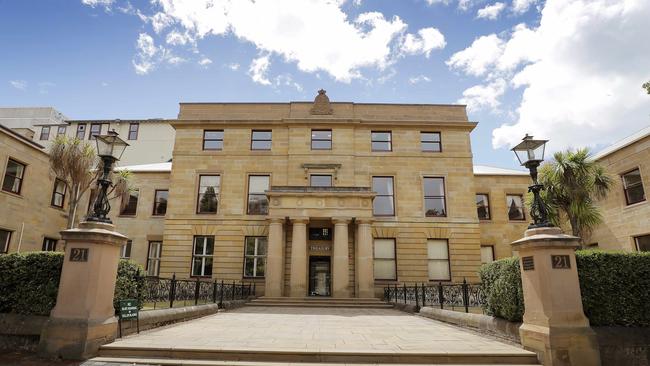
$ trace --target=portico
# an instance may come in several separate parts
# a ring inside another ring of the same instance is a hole
[[[267,193],[269,200],[269,225],[268,246],[265,283],[265,296],[270,297],[288,296],[293,297],[318,296],[331,296],[336,298],[359,297],[374,297],[372,234],[371,230],[372,200],[375,194],[367,187],[304,187],[274,186]]]

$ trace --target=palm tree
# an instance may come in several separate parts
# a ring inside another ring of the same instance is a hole
[[[596,201],[605,197],[613,184],[612,178],[607,174],[602,166],[592,159],[588,149],[584,148],[573,151],[555,152],[553,161],[543,165],[539,172],[539,182],[544,185],[545,189],[542,194],[542,198],[549,211],[549,218],[553,224],[559,227],[569,224],[573,235],[582,238],[587,238],[595,227],[602,222],[602,216],[599,209],[595,204]]]
[[[65,136],[58,136],[50,147],[49,154],[50,167],[55,176],[66,183],[66,188],[69,192],[68,214],[67,229],[75,228],[78,205],[85,192],[92,186],[96,186],[98,176],[102,169],[98,164],[99,160],[94,149],[91,145],[76,138],[72,138]],[[113,194],[113,198],[117,198],[129,192],[128,184],[130,177],[130,172],[126,171],[120,171],[108,195]]]

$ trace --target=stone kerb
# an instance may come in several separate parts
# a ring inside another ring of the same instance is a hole
[[[572,366],[600,366],[599,348],[595,333],[589,326],[589,322],[584,314],[575,258],[575,250],[578,246],[579,238],[563,234],[559,228],[538,228],[527,230],[525,237],[512,243],[512,249],[519,252],[525,308],[522,325],[519,330],[522,344],[525,348],[535,351],[545,366],[563,365]]]

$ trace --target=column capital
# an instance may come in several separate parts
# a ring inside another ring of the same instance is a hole
[[[374,220],[373,218],[365,217],[359,217],[355,218],[355,223],[360,225],[363,224],[368,225],[372,224]]]
[[[267,219],[270,224],[275,224],[279,223],[280,224],[284,224],[285,220],[285,218],[283,217],[269,217]]]
[[[291,222],[294,224],[307,224],[309,221],[309,217],[290,217]]]
[[[336,225],[339,224],[339,225],[343,224],[347,225],[348,224],[352,221],[352,218],[350,217],[332,217],[331,221]]]

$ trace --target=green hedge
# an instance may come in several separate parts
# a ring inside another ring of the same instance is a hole
[[[134,262],[126,260],[120,260],[118,267],[114,298],[114,307],[117,311],[119,299],[139,299],[140,308],[142,308],[144,292],[138,290],[144,288],[144,280],[145,282],[144,272],[141,266]]]
[[[639,326],[646,327],[650,326],[650,252],[637,252],[633,253],[611,252],[592,250],[576,251],[576,257],[584,310],[592,325],[605,326],[613,325],[626,326]]]
[[[524,309],[523,293],[521,283],[521,278],[518,258],[511,257],[503,259],[481,266],[479,273],[482,281],[483,290],[486,298],[486,304],[483,306],[486,313],[493,316],[516,322],[522,321]]]
[[[0,256],[0,313],[13,313],[31,315],[49,315],[56,302],[61,270],[64,256],[62,252],[27,252],[25,253],[14,253]],[[123,298],[135,297],[136,291],[138,285],[135,280],[136,274],[140,274],[140,282],[144,283],[142,267],[133,262],[121,260],[119,264],[115,293],[116,301]]]
[[[650,326],[650,253],[637,253],[609,252],[594,250],[576,251],[576,258],[584,311],[592,326],[635,326],[646,327]],[[512,321],[521,321],[524,311],[520,272],[517,258],[507,258],[482,266],[480,272],[487,304],[484,306],[486,313]]]

